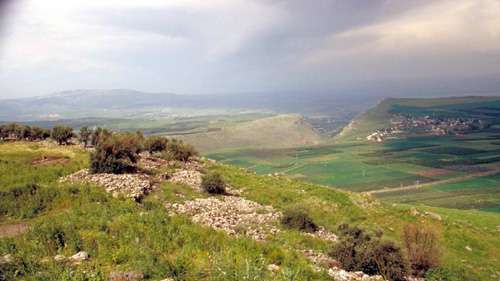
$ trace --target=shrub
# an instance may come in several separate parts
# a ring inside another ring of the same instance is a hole
[[[162,152],[166,150],[168,145],[168,139],[163,137],[155,136],[150,136],[152,137],[148,137],[145,141],[145,149],[151,153],[160,152]]]
[[[226,191],[226,184],[222,177],[219,173],[210,173],[203,176],[201,186],[204,191],[211,194],[224,194]]]
[[[186,162],[191,158],[198,155],[197,151],[196,151],[192,145],[186,144],[180,140],[172,139],[168,144],[166,153],[164,153],[162,157],[168,160],[174,160]]]
[[[91,138],[90,141],[92,146],[97,146],[98,144],[99,143],[110,137],[111,137],[112,133],[111,131],[99,127],[93,131],[90,138]]]
[[[408,273],[408,266],[400,248],[392,242],[381,240],[381,234],[374,236],[364,230],[357,227],[352,227],[348,225],[339,226],[340,241],[334,245],[329,254],[336,259],[342,264],[343,268],[349,271],[361,271],[372,275],[377,274],[382,275],[386,280],[399,281],[405,280]]]
[[[437,233],[432,229],[423,225],[409,224],[404,228],[402,236],[403,243],[414,275],[419,276],[424,276],[427,271],[431,268],[439,266],[440,255],[441,253]]]
[[[63,144],[68,144],[70,140],[74,135],[73,133],[73,129],[71,127],[61,126],[54,126],[52,130],[51,135],[52,139],[53,139],[58,142],[58,144],[62,145]]]
[[[127,133],[125,134],[117,134],[107,138],[98,143],[96,149],[91,155],[91,172],[96,173],[111,173],[118,174],[135,172],[137,168],[136,165],[138,156],[139,146],[137,139],[134,134]]]
[[[299,208],[289,209],[284,212],[282,220],[282,224],[292,229],[296,229],[302,231],[312,233],[318,231],[318,226],[314,222],[309,216],[305,210],[299,207]]]
[[[87,146],[91,138],[92,132],[88,127],[84,126],[80,128],[79,135],[79,141],[83,143],[84,147],[88,147]]]

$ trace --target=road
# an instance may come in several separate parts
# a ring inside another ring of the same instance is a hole
[[[493,175],[499,173],[500,173],[500,167],[492,170],[484,172],[473,173],[458,177],[448,179],[429,182],[420,184],[416,184],[405,186],[394,188],[387,188],[365,192],[367,194],[371,195],[390,192],[395,192],[409,190],[419,189],[429,187],[434,185],[451,183],[458,182],[469,179],[477,177]]]

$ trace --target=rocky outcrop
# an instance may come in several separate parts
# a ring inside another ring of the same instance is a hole
[[[141,198],[150,191],[153,189],[152,180],[150,176],[143,174],[92,174],[86,169],[84,169],[61,179],[60,182],[83,182],[93,184],[104,187],[107,192],[111,193],[114,197],[123,196],[137,199]]]
[[[196,199],[191,201],[187,201],[182,204],[174,203],[175,204],[166,203],[167,209],[176,214],[185,214],[191,217],[192,221],[198,223],[217,229],[222,230],[231,235],[237,235],[241,234],[249,236],[257,240],[265,240],[266,236],[277,233],[279,230],[274,225],[278,222],[282,215],[281,213],[276,211],[271,206],[264,206],[252,201],[233,196],[224,196],[221,198],[214,198]]]
[[[171,182],[179,184],[184,184],[192,187],[196,189],[201,191],[202,173],[196,170],[178,170],[174,174],[173,173],[169,179]]]

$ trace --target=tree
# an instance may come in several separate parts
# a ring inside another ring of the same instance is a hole
[[[131,173],[137,170],[136,164],[138,159],[139,145],[138,139],[134,134],[128,133],[116,134],[103,139],[99,142],[98,142],[95,150],[91,155],[91,173],[112,173],[116,174]]]
[[[197,155],[198,155],[198,153],[194,148],[192,145],[183,143],[182,140],[172,139],[172,140],[168,142],[167,150],[163,158],[186,162],[191,158]]]
[[[92,132],[88,127],[84,126],[80,128],[79,133],[79,139],[83,144],[85,148],[86,148],[90,140],[92,133]]]
[[[155,136],[151,136],[146,139],[145,144],[145,149],[152,153],[158,152],[162,152],[166,150],[168,146],[168,139],[164,137]]]
[[[52,128],[51,138],[58,142],[59,145],[66,144],[68,144],[70,140],[74,135],[73,133],[73,129],[71,127],[61,126],[56,126]]]
[[[92,146],[96,146],[101,142],[110,137],[111,137],[112,133],[112,132],[106,129],[104,129],[100,127],[98,127],[98,128],[94,130],[91,136],[91,144]]]

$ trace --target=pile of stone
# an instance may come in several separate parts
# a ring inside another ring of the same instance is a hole
[[[106,191],[110,193],[115,197],[123,196],[136,199],[140,199],[152,189],[152,184],[151,179],[148,175],[140,174],[91,174],[86,168],[61,179],[60,182],[83,182],[93,184],[104,187]]]
[[[174,183],[183,184],[190,186],[196,189],[201,191],[202,173],[196,170],[179,170],[170,176],[169,180]]]
[[[384,281],[384,278],[382,276],[378,275],[371,276],[366,274],[361,271],[351,272],[346,271],[337,267],[333,267],[333,268],[328,269],[328,275],[331,276],[334,280],[339,281]]]
[[[171,212],[178,214],[185,214],[191,217],[193,222],[209,226],[215,229],[222,230],[231,235],[247,235],[258,241],[265,240],[268,235],[276,234],[280,230],[274,225],[281,219],[282,213],[275,211],[271,206],[264,206],[252,201],[233,196],[225,196],[219,199],[214,197],[202,199],[196,199],[191,201],[187,201],[182,204],[175,203],[173,204],[167,203],[166,206]]]
[[[312,236],[312,237],[327,241],[335,242],[338,238],[334,233],[330,232],[323,227],[319,226],[317,231],[313,233],[306,233],[306,235]]]
[[[189,160],[191,161],[183,162],[182,163],[183,167],[181,167],[185,170],[190,170],[202,172],[205,169],[203,163],[197,160]]]
[[[159,169],[163,167],[168,167],[176,164],[166,160],[159,158],[150,156],[141,154],[140,156],[141,156],[138,161],[138,166],[143,169],[148,170],[155,170]]]

